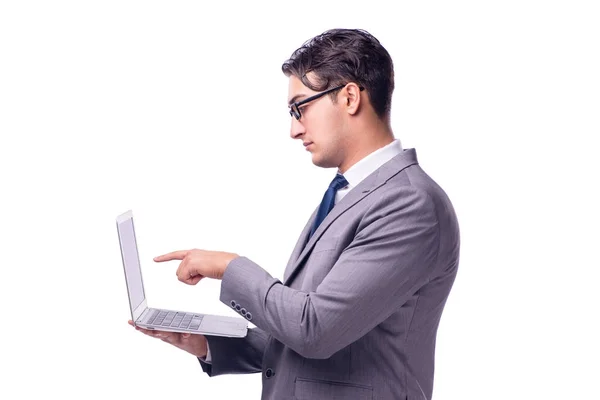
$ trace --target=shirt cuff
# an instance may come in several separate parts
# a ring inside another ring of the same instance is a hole
[[[208,364],[211,364],[212,362],[211,354],[210,349],[207,342],[207,353],[203,360],[201,357],[201,359],[202,361]]]

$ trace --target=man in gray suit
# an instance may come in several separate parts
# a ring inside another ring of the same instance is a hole
[[[402,149],[390,126],[390,110],[394,81],[392,60],[379,41],[365,31],[339,29],[326,32],[308,41],[283,64],[283,71],[289,78],[289,105],[291,117],[291,137],[302,141],[317,166],[337,169],[337,175],[307,223],[288,262],[282,282],[249,259],[234,253],[193,250],[178,251],[157,257],[154,261],[182,260],[177,272],[178,278],[188,284],[195,284],[204,277],[222,279],[220,300],[256,325],[244,339],[144,331],[148,335],[160,338],[197,356],[204,371],[210,376],[261,372],[263,386],[262,399],[283,400],[360,399],[421,400],[432,399],[436,333],[443,309],[456,275],[459,261],[459,228],[453,206],[445,193],[419,166],[415,149]]]

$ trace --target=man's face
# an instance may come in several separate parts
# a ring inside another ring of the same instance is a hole
[[[339,167],[344,156],[343,129],[344,124],[343,109],[339,103],[332,103],[331,95],[327,94],[299,107],[301,115],[299,121],[292,115],[290,136],[295,139],[299,139],[305,144],[310,143],[306,148],[312,155],[312,160],[315,165],[325,168]],[[319,93],[308,88],[296,77],[292,75],[289,80],[288,104],[297,102]]]

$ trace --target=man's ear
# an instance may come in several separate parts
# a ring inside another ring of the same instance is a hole
[[[345,103],[346,111],[351,115],[355,115],[360,107],[361,101],[361,96],[360,89],[358,85],[354,83],[350,83],[343,89],[343,93],[344,97],[343,100]]]

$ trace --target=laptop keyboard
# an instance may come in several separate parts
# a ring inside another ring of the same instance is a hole
[[[198,314],[161,310],[152,310],[148,322],[150,325],[195,330],[198,329],[202,320],[203,316]]]

